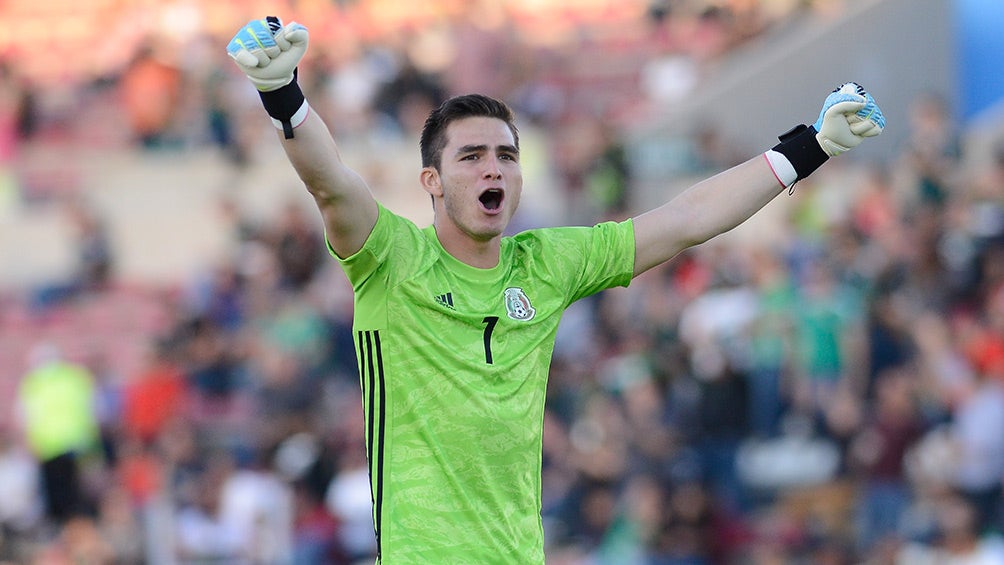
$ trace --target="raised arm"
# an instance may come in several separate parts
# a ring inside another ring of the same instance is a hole
[[[810,174],[830,157],[838,155],[860,144],[864,138],[878,135],[885,126],[885,118],[870,95],[856,83],[846,83],[827,97],[814,126],[798,126],[780,137],[781,142],[771,150],[694,185],[661,206],[634,218],[636,249],[634,275],[639,274],[675,256],[686,248],[702,243],[743,223],[784,190]]]
[[[278,130],[278,134],[287,157],[315,201],[321,213],[327,238],[334,251],[341,257],[347,257],[361,248],[376,222],[378,209],[372,194],[362,178],[343,163],[334,140],[323,120],[312,111],[296,81],[296,67],[307,49],[309,34],[305,27],[294,22],[284,26],[277,18],[270,17],[262,20],[253,20],[238,31],[227,47],[228,53],[259,91],[264,106]]]

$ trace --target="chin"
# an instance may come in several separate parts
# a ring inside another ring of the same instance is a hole
[[[489,241],[502,235],[507,227],[508,222],[492,222],[491,225],[485,225],[483,224],[474,229],[468,231],[469,235],[476,240],[481,241]]]

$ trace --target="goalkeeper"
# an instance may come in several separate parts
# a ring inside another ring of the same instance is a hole
[[[354,335],[366,422],[366,442],[379,562],[389,565],[427,563],[544,563],[544,537],[541,518],[541,454],[545,388],[559,317],[572,302],[610,287],[628,285],[632,278],[739,224],[825,162],[881,132],[886,122],[870,95],[852,82],[827,95],[816,123],[791,129],[773,148],[693,186],[661,206],[630,219],[591,226],[536,229],[502,237],[520,201],[522,186],[519,137],[512,112],[503,102],[476,94],[454,97],[429,114],[421,136],[419,186],[432,197],[434,224],[421,228],[377,203],[364,180],[342,161],[333,137],[298,88],[296,68],[308,45],[308,29],[268,18],[247,23],[227,46],[230,55],[258,90],[289,160],[318,206],[331,254],[340,262],[354,289]]]

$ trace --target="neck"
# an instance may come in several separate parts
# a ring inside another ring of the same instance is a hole
[[[499,263],[501,242],[501,234],[486,240],[477,239],[460,230],[450,222],[442,223],[436,222],[434,225],[437,237],[443,247],[451,256],[464,263],[473,267],[487,269],[495,267]]]

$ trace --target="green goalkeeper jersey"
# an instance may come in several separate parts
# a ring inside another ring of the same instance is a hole
[[[541,515],[541,454],[545,388],[560,315],[573,301],[613,286],[625,286],[632,280],[634,240],[632,221],[603,223],[596,226],[535,229],[502,239],[500,261],[494,269],[477,269],[455,259],[441,247],[433,227],[421,228],[381,206],[375,227],[360,252],[340,260],[355,292],[354,333],[366,421],[366,435],[375,528],[381,564],[529,564],[545,562]]]

